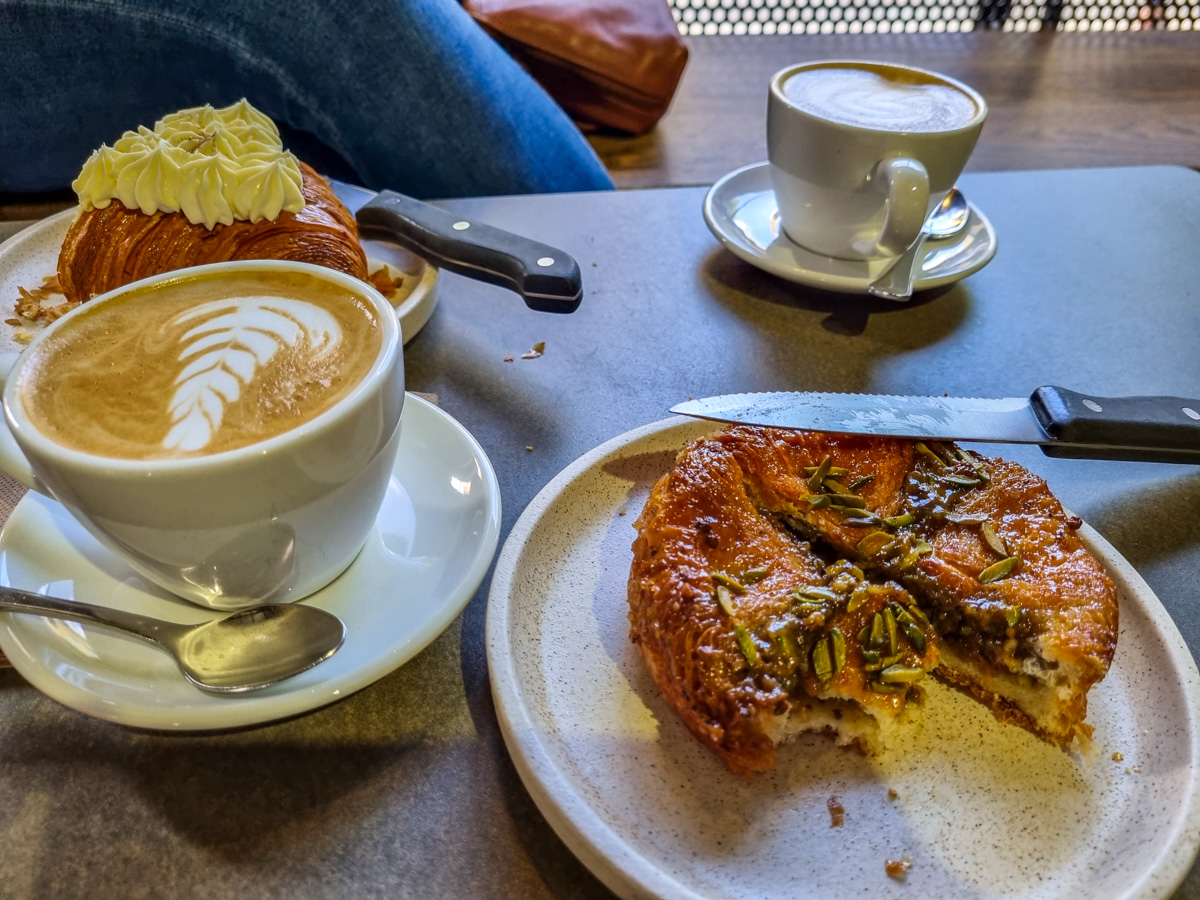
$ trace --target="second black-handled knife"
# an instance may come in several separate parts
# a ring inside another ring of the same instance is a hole
[[[1200,399],[1155,396],[1110,398],[1083,394],[1057,387],[1043,385],[1028,398],[997,399],[790,392],[732,394],[680,403],[670,410],[678,414],[733,423],[830,432],[921,439],[1037,444],[1047,456],[1060,457],[1200,464]]]
[[[357,210],[356,217],[362,237],[394,241],[439,267],[475,279],[506,287],[520,294],[530,308],[544,312],[571,313],[577,308],[582,298],[582,281],[578,263],[566,252],[503,230],[456,215],[441,208],[392,191],[383,191]]]

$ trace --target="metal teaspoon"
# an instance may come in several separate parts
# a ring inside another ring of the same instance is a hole
[[[247,608],[191,627],[125,611],[8,588],[0,588],[0,609],[93,623],[122,631],[158,644],[172,654],[185,677],[200,689],[218,693],[238,693],[264,688],[305,671],[332,656],[344,642],[345,626],[337,616],[315,607],[295,604],[267,604]]]
[[[916,241],[883,273],[868,288],[868,293],[873,296],[904,302],[912,297],[913,284],[919,265],[922,260],[925,243],[928,238],[942,239],[954,236],[966,227],[970,212],[967,202],[960,191],[954,186],[930,215]]]

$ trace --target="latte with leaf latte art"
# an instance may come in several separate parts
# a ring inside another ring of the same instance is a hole
[[[44,436],[67,448],[110,458],[139,460],[186,458],[223,452],[261,442],[300,426],[325,412],[355,388],[378,358],[382,344],[381,327],[373,308],[348,288],[300,273],[266,271],[234,276],[213,274],[162,282],[78,312],[31,350],[32,358],[22,367],[17,391],[28,417]]]

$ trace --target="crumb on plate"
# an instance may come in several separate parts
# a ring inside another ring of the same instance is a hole
[[[904,881],[912,865],[912,861],[910,857],[906,855],[897,860],[886,860],[885,865],[885,870],[888,877],[898,881]]]
[[[844,823],[845,809],[836,795],[831,795],[827,802],[827,806],[831,820],[830,827],[842,827]]]

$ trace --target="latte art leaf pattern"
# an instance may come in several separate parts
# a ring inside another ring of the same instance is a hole
[[[342,339],[341,330],[335,318],[325,310],[304,301],[272,297],[243,298],[206,302],[171,320],[171,326],[202,319],[182,336],[184,347],[178,359],[186,365],[175,380],[176,390],[168,409],[173,425],[162,443],[169,450],[192,452],[205,449],[221,426],[226,407],[240,398],[243,386],[251,384],[262,369],[284,347],[307,346],[309,359],[318,360],[333,352]]]

